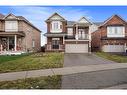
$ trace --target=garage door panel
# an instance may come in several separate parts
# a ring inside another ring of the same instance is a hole
[[[88,53],[88,44],[66,44],[65,47],[65,52],[68,53]]]
[[[124,52],[124,45],[104,45],[102,48],[103,51],[106,52]]]

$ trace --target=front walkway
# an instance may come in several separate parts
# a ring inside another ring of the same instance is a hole
[[[107,70],[118,69],[123,68],[127,68],[127,63],[115,63],[117,64],[111,63],[113,64],[101,64],[95,65],[79,66],[74,66],[70,67],[58,68],[48,69],[40,70],[24,71],[19,72],[5,73],[0,74],[0,81],[9,81],[13,80],[22,79],[34,77],[48,76],[57,75],[67,75],[79,73],[93,72],[98,71]]]

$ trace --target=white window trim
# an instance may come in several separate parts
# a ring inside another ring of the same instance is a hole
[[[73,36],[73,28],[67,28],[67,35],[69,36]]]
[[[107,29],[107,37],[125,37],[125,27],[123,26],[108,26]],[[115,33],[115,29],[117,29],[117,33]],[[122,30],[122,31],[121,32],[121,30]]]
[[[87,34],[86,34],[84,29],[78,29],[78,37],[84,39],[88,38],[87,37]],[[82,31],[82,35],[81,33]]]
[[[56,33],[62,32],[62,29],[61,28],[62,22],[58,21],[52,21],[51,24],[51,32]],[[58,27],[57,29],[55,26],[56,22],[58,24],[57,28]]]
[[[10,31],[14,31],[14,32],[18,31],[18,21],[5,21],[5,31],[9,32]]]

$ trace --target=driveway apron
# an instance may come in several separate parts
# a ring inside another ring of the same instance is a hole
[[[100,64],[104,64],[115,63],[115,62],[102,58],[97,56],[93,54],[65,54],[64,57],[64,67],[73,66],[78,66],[87,65]]]

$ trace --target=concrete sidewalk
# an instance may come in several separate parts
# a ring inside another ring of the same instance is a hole
[[[127,68],[127,63],[113,63],[111,64],[101,64],[95,65],[79,66],[74,66],[70,67],[58,68],[48,69],[38,70],[26,71],[16,72],[8,73],[4,73],[0,74],[0,81],[9,81],[13,80],[22,79],[34,77],[46,76],[59,75],[66,75],[80,73],[90,72],[99,71],[105,70],[120,69]]]

